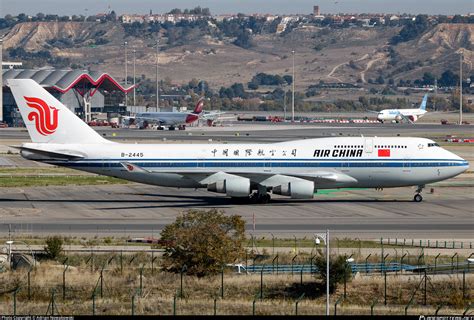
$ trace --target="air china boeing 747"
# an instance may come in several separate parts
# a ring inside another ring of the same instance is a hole
[[[27,159],[152,185],[187,188],[206,188],[210,191],[225,194],[230,197],[243,198],[262,203],[269,202],[270,193],[282,195],[297,199],[310,199],[318,189],[355,187],[370,188],[380,188],[410,186],[418,186],[414,201],[423,201],[420,192],[426,184],[451,178],[467,170],[469,166],[467,161],[441,147],[432,140],[422,138],[380,137],[352,137],[309,139],[268,144],[125,144],[112,142],[103,138],[33,80],[15,80],[8,81],[32,141],[19,146],[22,156]]]

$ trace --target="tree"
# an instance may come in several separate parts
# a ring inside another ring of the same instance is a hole
[[[385,81],[382,75],[381,74],[378,78],[377,76],[376,82],[379,84],[384,84],[385,82]]]
[[[451,87],[456,86],[459,81],[459,75],[455,74],[450,70],[447,70],[443,72],[441,76],[438,80],[438,85],[442,87]]]
[[[332,294],[336,289],[338,284],[344,282],[344,275],[347,282],[351,277],[351,269],[346,261],[346,256],[330,256],[329,271],[330,271],[329,276],[329,290]],[[319,271],[319,276],[325,286],[326,286],[327,272],[327,265],[326,256],[322,254],[322,250],[318,249],[320,254],[316,257],[315,261],[315,265]]]
[[[44,250],[48,258],[53,259],[53,260],[58,258],[62,252],[63,248],[62,250],[63,240],[58,236],[54,236],[52,237],[48,237],[46,241],[46,245],[44,248]]]
[[[423,75],[423,84],[426,85],[434,85],[435,79],[436,79],[434,75],[430,72],[425,72]]]
[[[185,268],[187,274],[202,276],[220,273],[223,264],[230,263],[243,256],[243,243],[245,239],[245,222],[241,217],[236,215],[228,216],[224,215],[224,212],[213,209],[208,211],[200,210],[191,210],[177,217],[175,222],[165,227],[161,234],[161,238],[167,245],[163,256],[164,260],[163,265],[166,270],[173,272],[179,272]]]
[[[233,43],[237,46],[247,49],[253,46],[254,45],[249,31],[245,29],[243,29],[238,35],[236,39]]]

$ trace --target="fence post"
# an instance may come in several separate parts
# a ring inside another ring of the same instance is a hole
[[[313,261],[316,256],[317,255],[315,255],[311,257],[310,260],[310,274],[314,273],[313,272],[312,269],[313,271]]]
[[[224,266],[222,266],[221,275],[221,299],[224,299]]]
[[[276,263],[277,268],[276,266],[277,276],[278,274],[278,260],[279,256],[278,253],[275,257],[274,259],[273,257],[272,264],[272,274],[274,273],[275,267],[275,259],[277,264]]]
[[[51,298],[51,316],[54,316],[55,304],[55,291],[56,290],[52,289]]]
[[[143,263],[142,266],[140,270],[140,280],[139,282],[140,286],[139,290],[140,290],[139,292],[140,298],[143,294],[143,271],[145,266]]]
[[[16,316],[17,306],[17,292],[19,291],[20,287],[19,287],[15,288],[15,289],[13,293],[13,315]]]
[[[387,279],[386,270],[384,270],[384,304],[386,307],[387,303]]]
[[[256,307],[256,299],[254,299],[252,303],[252,313],[253,317],[255,315]]]
[[[334,308],[335,306],[334,311],[334,316],[338,315],[337,314],[337,306],[339,303],[340,302],[344,299],[342,295],[341,297],[338,298],[335,303]]]
[[[465,275],[466,271],[464,269],[463,271],[463,278],[462,293],[462,297],[464,300],[466,296],[465,293],[466,286],[465,279]]]
[[[181,269],[180,276],[180,299],[183,299],[184,298],[183,287],[183,276],[186,266],[185,264]]]
[[[217,298],[214,298],[214,313],[213,313],[215,317],[217,314]]]
[[[404,257],[409,253],[404,253],[406,254],[403,254],[400,260],[400,273],[402,273],[403,269],[403,261]]]
[[[176,295],[174,295],[173,300],[173,314],[175,317],[176,313]]]
[[[135,298],[136,294],[134,293],[132,296],[132,302],[131,311],[131,315],[134,316],[135,314]]]
[[[372,302],[371,307],[371,316],[375,315],[374,314],[374,308],[377,302],[377,299],[376,299]]]
[[[408,303],[405,307],[405,316],[409,315],[408,314],[408,309],[412,303],[414,295],[413,297],[412,295],[412,297]]]
[[[298,255],[297,253],[292,259],[291,264],[291,274],[293,277],[294,273],[293,271],[294,261]]]
[[[300,284],[302,287],[303,283],[303,273],[304,265],[302,265],[300,272]]]
[[[451,258],[451,271],[454,272],[454,257],[458,256],[457,255],[457,251]]]
[[[93,273],[94,269],[94,253],[92,249],[91,250],[91,273]]]
[[[69,266],[70,265],[66,265],[66,266],[63,271],[63,279],[62,292],[62,296],[64,302],[66,298],[66,273]],[[68,257],[66,260],[67,261]]]
[[[31,267],[28,271],[27,278],[27,282],[28,288],[27,286],[28,301],[31,301],[31,280],[30,282]]]
[[[434,262],[435,260],[434,274],[438,273],[437,272],[437,260],[439,257],[441,253],[438,253],[437,257],[436,255]]]
[[[123,273],[123,250],[121,250],[120,257],[120,269],[122,275]]]
[[[439,315],[438,314],[438,313],[445,304],[443,303],[441,304],[440,304],[437,308],[435,312],[435,316]]]
[[[298,313],[298,305],[300,301],[304,298],[305,294],[304,292],[296,301],[295,306],[295,314],[297,317]]]
[[[265,266],[265,264],[264,264],[261,269],[260,285],[260,300],[263,300],[263,273]]]
[[[153,257],[151,263],[151,272],[153,276],[154,274],[154,262],[157,258],[158,257]],[[153,251],[152,254],[153,256]]]
[[[424,304],[426,307],[427,303],[427,271],[425,267],[424,269]]]
[[[275,253],[275,238],[273,234],[274,233],[271,233],[272,239],[272,255],[276,254]]]
[[[464,311],[462,315],[464,317],[467,313],[469,310],[470,309],[471,309],[474,304],[473,302],[472,304],[468,305],[466,309]]]
[[[97,314],[95,312],[96,308],[95,297],[95,288],[92,294],[92,315],[93,315]]]
[[[365,260],[365,264],[366,268],[365,267],[366,271],[366,275],[368,272],[368,260],[371,255],[370,253],[366,258]]]

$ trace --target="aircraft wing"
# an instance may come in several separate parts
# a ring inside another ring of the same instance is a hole
[[[332,187],[337,187],[340,185],[347,185],[347,183],[357,183],[356,179],[346,174],[334,169],[328,170],[317,170],[310,173],[286,174],[281,174],[269,172],[248,172],[232,171],[226,172],[220,171],[216,172],[204,167],[201,172],[191,171],[193,172],[171,170],[167,168],[148,170],[129,162],[122,162],[121,164],[129,173],[147,173],[151,174],[156,173],[175,173],[204,185],[215,183],[222,180],[241,177],[242,178],[248,178],[252,183],[262,185],[268,187],[273,187],[292,182],[303,181],[313,181],[317,187],[321,185]]]

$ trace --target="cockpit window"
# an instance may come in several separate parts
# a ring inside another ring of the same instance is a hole
[[[428,147],[439,147],[439,144],[437,143],[428,143]]]

